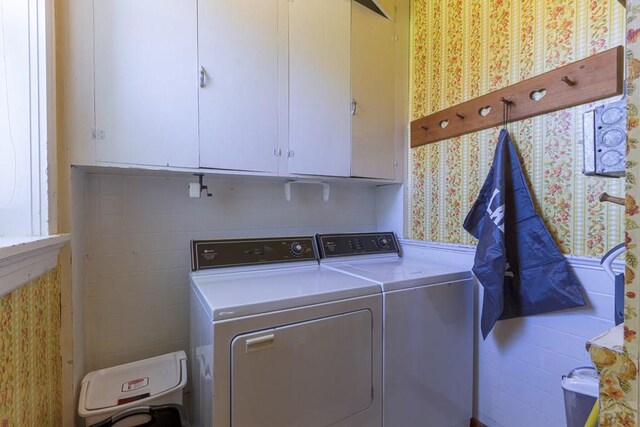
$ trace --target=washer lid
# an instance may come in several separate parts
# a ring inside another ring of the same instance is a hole
[[[345,275],[339,272],[322,268],[316,262],[312,265],[303,267],[288,267],[227,273],[223,272],[191,273],[191,285],[211,319],[215,321],[281,310],[381,293],[381,286],[361,278]]]
[[[415,259],[399,258],[373,258],[369,259],[362,259],[340,263],[323,263],[324,266],[352,275],[370,280],[380,284],[384,291],[389,291],[433,284],[463,280],[471,278],[471,272],[467,269],[420,261]]]
[[[88,411],[114,407],[162,394],[176,388],[182,388],[186,383],[186,373],[182,369],[183,363],[186,370],[186,355],[184,351],[177,352],[117,366],[92,372],[86,375],[82,382],[82,387],[86,389],[84,407]]]

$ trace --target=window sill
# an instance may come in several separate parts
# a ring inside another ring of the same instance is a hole
[[[63,235],[12,237],[0,237],[0,297],[16,289],[35,278],[50,270],[56,266],[59,249],[71,238],[68,234]]]

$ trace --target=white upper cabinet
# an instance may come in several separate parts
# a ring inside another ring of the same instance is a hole
[[[351,152],[351,76],[350,72],[351,54],[350,44],[351,28],[351,0],[294,0],[289,3],[289,172],[295,174],[350,176]]]
[[[278,36],[278,0],[198,0],[198,51],[201,76],[199,106],[200,146],[200,167],[254,171],[276,173],[278,166]]]
[[[395,176],[395,23],[354,1],[352,13],[351,45],[352,49],[351,58],[352,94],[355,104],[352,125],[352,157],[351,176],[391,179]],[[389,9],[392,6],[387,2]]]
[[[289,158],[289,172],[296,174],[363,177],[368,178],[395,179],[395,23],[359,3],[345,0],[294,0],[289,3]],[[390,10],[392,2],[387,1],[386,5]]]
[[[97,163],[116,163],[184,167],[198,167],[198,110],[197,49],[197,0],[95,0],[94,4],[95,142],[95,156]]]
[[[397,180],[396,160],[400,126],[396,121],[396,23],[353,0],[92,0],[69,0],[70,89],[68,94],[69,132],[73,165],[128,165],[141,167],[225,170],[272,176],[304,175]],[[376,11],[395,12],[395,0],[367,0],[367,4]]]

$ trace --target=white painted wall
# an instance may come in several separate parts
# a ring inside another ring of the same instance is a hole
[[[484,342],[480,332],[479,321],[481,313],[482,287],[477,287],[475,304],[476,310],[474,365],[474,415],[482,422],[493,427],[520,427],[529,426],[566,427],[562,389],[560,385],[561,377],[575,367],[592,365],[585,347],[586,341],[613,327],[613,315],[614,309],[613,284],[600,267],[597,258],[573,257],[569,261],[585,290],[589,304],[586,308],[568,310],[511,320],[499,321]],[[405,250],[428,257],[432,261],[472,268],[475,248],[460,246],[407,241],[402,243]],[[616,262],[615,266],[620,270],[623,264]]]
[[[321,186],[293,185],[291,202],[285,202],[282,182],[253,179],[205,177],[205,182],[213,194],[212,198],[192,199],[188,198],[187,183],[196,179],[191,176],[136,176],[87,174],[85,178],[84,199],[86,252],[84,256],[84,298],[86,367],[89,371],[181,349],[188,349],[189,329],[188,297],[189,243],[192,238],[211,238],[313,234],[319,232],[370,231],[376,228],[376,188],[369,186],[344,186],[332,184],[330,201],[323,203]],[[74,254],[74,262],[82,254]]]
[[[403,213],[404,205],[403,184],[393,184],[389,185],[380,186],[376,188],[376,195],[377,229],[381,231],[394,231],[399,238],[404,237],[404,232]]]

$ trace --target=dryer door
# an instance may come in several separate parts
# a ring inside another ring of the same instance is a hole
[[[301,427],[328,426],[366,409],[371,405],[373,389],[372,368],[372,314],[368,309],[238,336],[232,342],[231,392],[232,400],[232,427]]]

